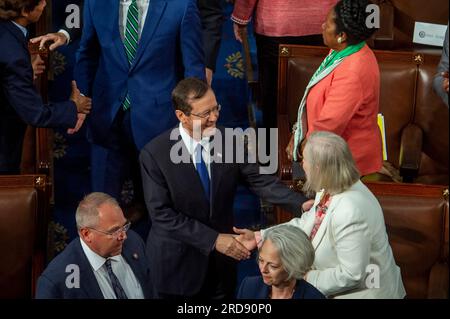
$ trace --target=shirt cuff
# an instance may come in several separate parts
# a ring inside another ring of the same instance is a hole
[[[240,25],[246,25],[250,22],[251,18],[247,19],[242,19],[238,18],[233,15],[232,14],[231,19],[232,21]]]
[[[70,43],[71,38],[69,33],[65,30],[63,29],[61,29],[57,32],[60,33],[61,33],[65,35],[67,40],[66,41],[66,45]]]

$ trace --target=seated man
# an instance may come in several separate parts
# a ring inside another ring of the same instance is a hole
[[[141,299],[154,297],[149,275],[149,269],[143,242],[138,235],[129,229],[130,224],[124,217],[121,209],[115,199],[104,193],[91,193],[80,202],[76,212],[76,222],[80,238],[74,239],[48,266],[38,280],[36,298],[41,299],[53,298],[76,299]]]
[[[153,280],[159,296],[163,298],[206,298],[210,299],[231,298],[235,295],[236,273],[234,260],[240,260],[250,257],[250,252],[231,235],[233,223],[233,204],[237,186],[240,180],[246,182],[254,192],[268,202],[281,205],[289,211],[298,213],[305,198],[289,189],[274,176],[260,174],[260,168],[255,161],[246,160],[238,162],[239,150],[235,145],[239,144],[235,137],[229,138],[230,129],[216,128],[220,107],[211,88],[203,81],[193,78],[188,78],[181,81],[172,92],[172,99],[177,117],[180,123],[177,127],[158,136],[143,148],[140,155],[144,193],[152,224],[147,243],[147,251],[150,262],[151,269],[155,271]]]
[[[46,5],[46,0],[5,0],[0,2],[0,62],[0,174],[18,174],[22,152],[22,146],[27,124],[39,127],[56,127],[71,128],[68,133],[73,133],[78,130],[91,107],[91,99],[81,95],[74,81],[72,84],[71,100],[47,105],[43,103],[33,84],[33,73],[31,61],[26,39],[28,34],[27,26],[38,21]]]

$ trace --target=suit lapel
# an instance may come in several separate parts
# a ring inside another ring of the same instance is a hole
[[[120,62],[124,65],[125,69],[129,70],[129,66],[125,51],[124,45],[120,34],[119,25],[119,15],[120,1],[114,0],[110,0],[105,8],[104,4],[102,0],[99,4],[99,11],[104,11],[109,12],[109,14],[105,14],[105,18],[107,25],[111,25],[113,29],[112,30],[111,38],[117,51],[119,58]]]
[[[200,194],[205,199],[205,203],[209,205],[207,200],[205,194],[202,183],[194,165],[192,157],[189,152],[179,132],[179,127],[174,128],[177,130],[176,136],[178,136],[178,140],[170,140],[168,151],[169,152],[176,143],[180,143],[181,147],[181,154],[189,154],[188,161],[187,163],[185,158],[181,163],[175,165],[175,169],[180,170],[179,176],[183,177],[183,180],[192,181],[192,194]],[[212,184],[212,180],[210,184]]]
[[[140,258],[145,258],[145,256],[141,256],[139,255],[137,249],[136,251],[127,246],[124,245],[123,249],[124,249],[122,255],[131,268],[141,287],[145,298],[150,298],[147,285],[147,281],[140,267]]]
[[[103,293],[102,293],[95,276],[92,267],[82,249],[80,242],[81,239],[78,239],[76,252],[79,254],[79,258],[76,259],[80,261],[80,287],[84,292],[89,299],[104,299]]]
[[[138,63],[146,49],[155,32],[161,18],[167,5],[166,1],[150,1],[144,26],[142,34],[140,39],[138,48],[135,59],[132,66],[131,65],[130,71],[132,71]],[[160,54],[164,54],[164,52],[160,52]]]
[[[219,189],[220,182],[222,178],[224,170],[224,166],[225,154],[221,152],[226,149],[224,146],[224,134],[221,130],[217,129],[217,133],[214,137],[214,139],[211,144],[212,148],[211,153],[211,193],[211,205]],[[221,138],[221,143],[215,144],[214,140]]]
[[[328,225],[331,219],[331,215],[333,212],[335,208],[338,201],[338,195],[336,195],[332,197],[330,205],[328,208],[324,218],[317,232],[312,241],[312,244],[315,250],[318,247],[328,227]]]

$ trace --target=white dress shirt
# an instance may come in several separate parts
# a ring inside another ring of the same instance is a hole
[[[124,40],[124,36],[126,28],[126,23],[127,19],[128,9],[132,2],[132,0],[120,0],[119,17],[119,28],[122,41]],[[138,29],[139,34],[139,38],[141,38],[142,33],[146,19],[147,14],[150,0],[136,0],[139,12],[139,31]]]
[[[111,260],[112,270],[118,279],[128,298],[129,299],[144,299],[144,295],[140,284],[129,265],[121,255],[108,258]],[[91,266],[100,289],[105,299],[117,299],[107,272],[105,263],[106,259],[91,250],[80,237],[81,246]]]
[[[197,149],[197,144],[201,144],[203,148],[202,155],[203,160],[206,165],[209,177],[211,180],[211,171],[210,167],[211,162],[210,147],[210,137],[205,137],[199,141],[194,140],[188,133],[184,128],[180,122],[179,127],[180,134],[185,145],[191,157],[196,169],[197,162],[196,164],[194,153]]]

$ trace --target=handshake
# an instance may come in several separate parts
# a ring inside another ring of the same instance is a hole
[[[75,81],[72,81],[72,90],[70,98],[76,105],[78,116],[77,114],[78,119],[76,124],[74,128],[67,129],[67,134],[73,134],[77,132],[81,127],[86,119],[86,115],[89,114],[92,106],[92,102],[91,98],[86,97],[81,94],[79,90]]]

